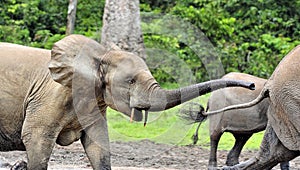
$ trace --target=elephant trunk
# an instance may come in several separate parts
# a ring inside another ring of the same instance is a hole
[[[229,87],[242,87],[247,88],[251,90],[255,90],[255,86],[254,83],[251,83],[239,80],[220,79],[218,80],[213,80],[193,85],[173,90],[166,90],[159,88],[155,89],[151,95],[150,98],[151,107],[150,107],[149,111],[160,111],[168,109],[176,106],[192,99],[205,94],[222,88]]]

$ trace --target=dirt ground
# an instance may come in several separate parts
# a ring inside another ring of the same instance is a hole
[[[111,150],[112,154],[111,161],[114,170],[138,170],[145,169],[149,170],[153,169],[172,170],[176,169],[189,170],[203,170],[207,169],[207,164],[209,155],[209,151],[198,146],[174,146],[162,144],[157,144],[147,140],[136,142],[111,142]],[[80,143],[77,142],[69,146],[64,147],[60,146],[56,146],[51,156],[48,169],[63,169],[67,170],[88,169],[92,169]],[[6,152],[4,153],[0,153],[0,161],[12,164],[19,160],[25,160],[25,152]],[[218,156],[219,166],[224,165],[226,157],[227,151],[219,151]],[[296,170],[300,169],[300,158],[296,158],[295,160],[291,161],[290,165],[292,170]],[[240,161],[246,160],[255,154],[255,151],[243,151]],[[280,169],[277,165],[274,170]],[[8,167],[0,169],[9,169]]]

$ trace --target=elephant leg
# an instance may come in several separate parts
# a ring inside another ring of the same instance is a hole
[[[26,106],[24,123],[22,129],[22,140],[26,149],[27,157],[28,161],[27,166],[29,170],[38,170],[47,169],[48,162],[56,142],[58,136],[64,125],[65,125],[68,118],[63,112],[64,111],[58,108],[64,108],[64,103],[57,97],[55,101],[49,98],[50,103],[36,99],[32,99]]]
[[[216,132],[216,131],[210,135],[210,150],[209,165],[209,169],[214,169],[214,167],[217,167],[217,150],[219,141],[223,133],[221,132]]]
[[[81,138],[81,142],[89,159],[94,170],[111,170],[110,155],[109,140],[108,135],[108,131],[106,121],[103,117],[96,121],[90,126],[85,129],[83,134]]]
[[[226,165],[231,166],[239,163],[239,156],[241,152],[241,151],[245,144],[252,135],[253,134],[233,134],[236,140],[234,145],[233,147],[227,156]]]
[[[43,125],[42,128],[40,122],[34,123],[31,120],[31,123],[25,123],[23,127],[22,135],[22,139],[26,149],[27,156],[28,162],[27,166],[29,170],[40,170],[47,169],[48,162],[57,137],[58,133],[54,131],[53,127]]]
[[[223,167],[224,170],[231,170],[240,169],[244,170],[261,169],[271,169],[279,163],[289,161],[300,155],[300,151],[292,151],[286,148],[280,141],[277,136],[272,127],[268,125],[266,129],[265,134],[258,153],[257,156],[247,161],[231,167]]]

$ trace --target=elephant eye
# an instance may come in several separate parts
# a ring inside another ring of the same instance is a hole
[[[130,83],[128,84],[134,84],[135,82],[135,80],[134,79],[130,79],[128,82]]]

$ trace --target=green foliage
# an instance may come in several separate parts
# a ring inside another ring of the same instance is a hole
[[[162,13],[169,13],[189,22],[201,29],[214,46],[216,51],[222,62],[225,72],[230,72],[234,71],[247,73],[266,78],[269,77],[281,59],[293,48],[299,44],[300,23],[299,22],[300,13],[299,9],[300,5],[300,0],[284,1],[279,1],[271,0],[267,1],[233,0],[187,0],[185,1],[176,1],[176,4],[172,4],[168,8],[164,8],[160,5],[149,3],[151,9],[160,9]],[[177,46],[164,40],[164,47],[167,43],[173,50],[179,52],[178,56],[186,61],[193,71],[198,81],[203,81],[209,78],[205,73],[205,65],[201,64],[196,55],[192,51],[187,48],[187,44],[177,41]],[[154,44],[158,44],[166,38],[163,36],[156,35],[155,39],[146,36],[146,42],[149,41]]]
[[[269,77],[281,59],[293,48],[299,43],[298,37],[300,24],[294,22],[299,19],[299,10],[297,10],[297,5],[299,8],[299,1],[245,1],[233,1],[224,6],[226,11],[236,18],[235,27],[235,33],[231,38],[230,42],[224,44],[220,44],[219,47],[223,49],[222,54],[222,59],[223,63],[226,68],[226,71],[234,71],[236,70],[256,75],[265,78]]]
[[[79,1],[78,1],[76,17],[75,32],[75,33],[84,35],[95,39],[99,41],[100,41],[101,36],[102,18],[104,11],[105,0],[96,1],[94,0],[81,0]]]
[[[52,48],[49,44],[54,43],[48,41],[52,39],[51,37],[56,34],[64,34],[64,27],[67,19],[60,16],[66,16],[66,10],[64,10],[68,2],[63,0],[54,1],[50,0],[36,1],[7,0],[5,1],[0,1],[1,7],[0,18],[3,18],[0,22],[1,31],[0,38],[1,41],[5,41],[15,43],[32,46],[47,48]]]
[[[62,0],[0,0],[0,41],[4,41],[14,43],[43,48],[50,49],[54,43],[64,37],[66,28],[67,19],[68,1]],[[75,33],[82,34],[99,40],[99,33],[102,23],[102,18],[105,0],[98,1],[86,0],[78,1],[76,24],[75,29]]]
[[[213,78],[207,71],[213,67],[213,64],[205,62],[213,50],[222,62],[225,72],[230,72],[234,71],[243,72],[266,78],[269,77],[281,59],[293,48],[299,44],[300,25],[299,21],[300,17],[300,0],[283,1],[271,0],[266,1],[234,0],[189,0],[181,1],[165,0],[159,1],[141,0],[140,4],[141,11],[163,16],[167,13],[172,15],[183,21],[192,25],[202,31],[214,48],[208,47],[202,43],[194,45],[190,42],[197,42],[197,39],[201,39],[198,33],[186,31],[176,28],[178,23],[174,23],[174,27],[169,27],[168,30],[172,30],[175,34],[169,34],[159,33],[164,31],[164,27],[165,21],[163,17],[159,18],[153,23],[143,23],[143,30],[149,30],[153,33],[157,32],[158,34],[144,34],[144,41],[147,48],[154,48],[166,50],[172,55],[185,62],[190,72],[198,82]],[[68,1],[62,0],[0,0],[0,41],[4,41],[9,42],[48,49],[52,47],[53,43],[57,41],[65,36]],[[75,33],[82,34],[100,41],[101,36],[102,16],[104,12],[105,0],[96,1],[90,0],[82,0],[78,1],[75,30]],[[152,72],[160,83],[168,82],[175,83],[179,80],[175,75],[182,74],[182,70],[170,65],[166,66],[162,66],[152,68]],[[194,40],[185,40],[185,36],[192,37],[194,33]],[[207,52],[206,49],[213,49]]]

